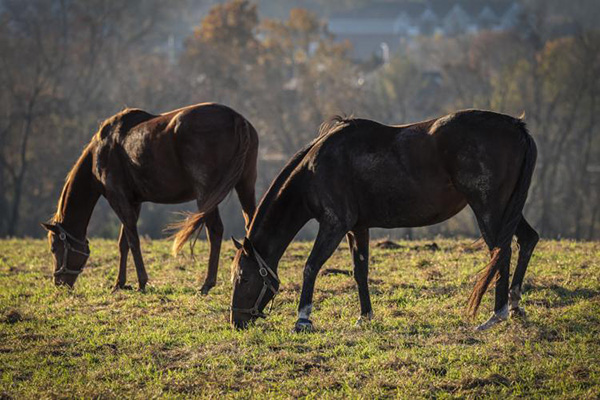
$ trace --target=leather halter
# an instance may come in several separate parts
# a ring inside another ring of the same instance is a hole
[[[89,242],[87,238],[83,241],[76,238],[72,235],[67,232],[59,223],[53,224],[58,228],[59,232],[57,236],[63,243],[63,256],[61,268],[54,272],[54,276],[62,274],[78,275],[83,272],[83,267],[79,270],[74,270],[67,268],[68,251],[70,251],[81,254],[89,258],[90,253],[89,248]],[[74,248],[70,242],[71,241],[81,246],[85,246],[86,250],[85,251],[79,250]]]
[[[266,314],[260,311],[259,312],[259,307],[266,293],[267,289],[271,290],[273,294],[271,301],[274,301],[275,296],[278,294],[278,289],[275,288],[269,278],[270,275],[277,284],[278,288],[280,283],[278,276],[267,264],[257,251],[253,247],[252,252],[255,259],[259,265],[259,274],[263,280],[263,285],[259,295],[252,308],[238,308],[232,307],[231,310],[235,312],[251,314],[250,315],[262,318],[266,318]]]

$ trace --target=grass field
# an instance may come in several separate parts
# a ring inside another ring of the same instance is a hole
[[[197,294],[207,259],[206,242],[197,243],[195,263],[189,256],[171,257],[169,241],[144,241],[143,249],[152,287],[144,294],[133,291],[109,292],[117,271],[117,247],[115,241],[91,240],[92,256],[74,291],[54,287],[51,281],[50,254],[42,240],[0,240],[0,398],[140,398],[237,397],[382,398],[512,397],[531,398],[599,398],[600,392],[600,243],[541,241],[526,276],[523,304],[529,316],[523,321],[510,321],[490,331],[474,333],[475,322],[464,316],[464,306],[477,272],[487,263],[487,251],[469,248],[470,241],[437,240],[438,252],[423,248],[428,242],[400,242],[403,248],[385,250],[371,244],[371,289],[375,314],[374,322],[358,327],[354,325],[359,312],[358,297],[352,276],[326,272],[330,268],[350,270],[350,259],[345,242],[326,265],[317,282],[313,316],[316,333],[292,334],[303,266],[311,244],[294,242],[279,265],[283,289],[269,318],[240,333],[230,328],[227,320],[231,286],[228,275],[234,248],[228,242],[222,253],[218,285],[206,298]],[[478,322],[487,317],[492,305],[492,292],[486,294]],[[135,284],[135,271],[130,264],[129,282]]]

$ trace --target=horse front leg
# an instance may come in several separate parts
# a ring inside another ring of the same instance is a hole
[[[139,291],[145,291],[145,288],[148,281],[148,277],[142,256],[139,237],[137,229],[137,222],[141,205],[137,204],[133,204],[123,199],[119,198],[107,197],[111,206],[123,224],[123,229],[128,245],[133,257],[137,275],[139,288]]]
[[[348,242],[353,259],[354,267],[354,277],[357,284],[361,310],[361,315],[357,322],[358,325],[372,319],[373,315],[368,285],[369,241],[369,229],[354,231],[347,233]]]
[[[124,230],[124,225],[121,225],[119,237],[118,242],[120,254],[119,266],[119,270],[116,283],[113,288],[113,292],[126,288],[127,261],[129,250],[129,246]]]
[[[206,278],[201,290],[201,294],[206,295],[212,287],[216,284],[219,260],[223,234],[224,231],[222,221],[219,214],[218,207],[215,210],[206,215],[205,222],[208,240],[210,247],[208,269]]]
[[[309,318],[313,307],[313,294],[317,275],[322,266],[333,253],[346,233],[346,231],[339,226],[321,223],[318,234],[304,269],[303,279],[303,283],[298,310],[298,318],[294,327],[294,332],[301,332],[312,331],[313,325]]]
[[[118,242],[120,254],[119,266],[119,270],[117,280],[113,288],[113,292],[114,292],[120,289],[124,289],[131,290],[131,286],[127,285],[126,286],[127,265],[127,261],[129,250],[129,244],[125,232],[125,227],[122,223],[120,231]],[[139,216],[141,205],[139,204],[135,206],[136,220],[136,224]]]

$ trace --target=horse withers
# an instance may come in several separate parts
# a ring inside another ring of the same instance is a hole
[[[465,110],[439,118],[404,126],[389,126],[365,119],[338,119],[328,127],[311,143],[292,158],[272,183],[257,209],[246,238],[236,245],[238,249],[233,266],[234,287],[231,305],[231,323],[238,328],[263,315],[263,309],[279,290],[278,262],[297,232],[311,219],[318,220],[319,228],[313,248],[306,262],[295,330],[310,330],[313,292],[318,272],[346,235],[354,263],[354,275],[358,288],[361,312],[360,322],[373,316],[368,286],[369,228],[419,227],[439,223],[455,215],[468,204],[474,212],[483,237],[491,252],[491,261],[479,278],[468,302],[471,314],[476,315],[483,295],[492,281],[497,277],[494,313],[479,329],[486,329],[507,318],[509,314],[523,314],[519,304],[523,278],[538,237],[522,214],[537,156],[536,147],[522,120],[489,111]],[[516,270],[509,290],[509,269],[512,236],[517,236],[520,247]]]
[[[50,222],[42,224],[48,231],[48,237],[55,264],[55,283],[73,286],[90,255],[86,234],[92,212],[100,196],[104,196],[122,223],[119,238],[120,262],[115,289],[125,288],[128,250],[132,250],[140,290],[144,290],[148,277],[143,260],[136,226],[142,202],[173,204],[195,200],[199,210],[178,225],[179,230],[175,236],[174,251],[179,250],[188,239],[205,224],[210,247],[208,271],[201,293],[206,294],[215,285],[223,231],[218,205],[234,187],[241,204],[247,228],[255,209],[255,183],[257,175],[257,158],[258,138],[256,130],[243,116],[224,105],[206,103],[190,106],[158,115],[153,115],[138,109],[126,109],[103,122],[68,175],[59,200],[56,213]]]

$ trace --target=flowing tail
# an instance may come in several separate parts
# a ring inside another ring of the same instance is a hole
[[[512,238],[521,219],[522,211],[524,207],[531,181],[537,157],[537,148],[533,139],[527,130],[524,123],[519,120],[520,129],[523,130],[526,149],[525,157],[521,167],[521,172],[516,185],[504,212],[500,232],[497,234],[491,255],[491,260],[479,277],[477,282],[468,300],[468,311],[471,316],[475,316],[479,308],[482,298],[491,282],[495,279],[498,273],[499,266],[503,264],[500,261],[501,256],[507,257],[509,253],[501,252],[501,249],[511,245]]]
[[[183,220],[170,225],[169,228],[178,231],[171,237],[174,238],[173,249],[173,254],[176,255],[193,234],[198,231],[203,227],[206,214],[214,210],[218,205],[231,191],[242,175],[250,145],[250,124],[239,115],[234,122],[236,136],[239,138],[237,151],[229,165],[230,167],[219,182],[216,187],[210,189],[206,198],[200,208],[198,212],[191,213]]]

